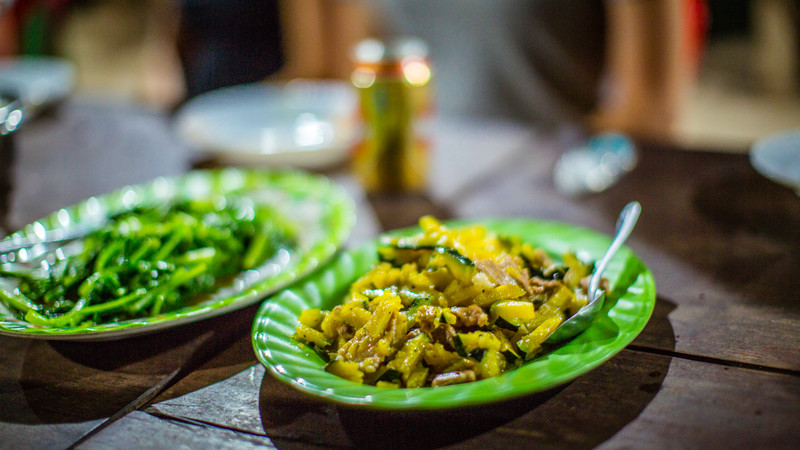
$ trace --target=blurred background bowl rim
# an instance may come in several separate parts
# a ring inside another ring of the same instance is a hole
[[[191,146],[191,150],[198,154],[215,158],[222,163],[275,166],[288,166],[300,168],[319,168],[343,162],[360,135],[356,120],[357,94],[348,82],[333,80],[301,80],[248,83],[220,88],[199,95],[186,102],[175,114],[175,128],[179,137]],[[295,120],[303,113],[310,113],[322,123],[330,125],[334,136],[320,145],[286,145],[285,139],[269,152],[265,152],[259,143],[251,137],[241,136],[232,138],[230,129],[211,127],[212,119],[236,120],[235,115],[241,115],[249,124],[235,124],[236,128],[251,133],[258,133],[257,127],[268,128],[272,123],[284,137],[292,131],[285,128],[286,122]],[[258,121],[246,115],[254,112],[263,114],[271,118],[282,115],[280,122],[267,122],[257,125],[252,125]]]

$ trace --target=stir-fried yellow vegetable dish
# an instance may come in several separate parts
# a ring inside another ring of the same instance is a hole
[[[587,302],[588,279],[594,266],[583,262],[570,253],[563,255],[563,263],[557,264],[543,251],[515,237],[496,235],[478,224],[451,230],[431,216],[425,216],[418,221],[423,233],[409,237],[393,238],[379,248],[379,262],[352,285],[343,303],[332,310],[308,309],[301,313],[294,338],[318,351],[328,362],[325,370],[349,380],[384,387],[436,387],[493,377],[515,368],[541,351],[543,342],[566,319]]]

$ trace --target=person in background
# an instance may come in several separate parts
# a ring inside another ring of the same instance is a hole
[[[180,0],[180,25],[177,38],[177,46],[183,72],[186,90],[186,97],[190,98],[207,91],[231,85],[260,81],[278,72],[284,64],[283,44],[280,23],[279,0],[232,0],[220,1],[198,0]]]
[[[708,22],[708,10],[706,0],[605,0],[607,29],[604,74],[599,89],[597,106],[586,118],[590,128],[596,130],[620,130],[635,136],[653,140],[670,141],[676,138],[676,128],[698,76]]]
[[[163,108],[173,108],[182,101],[209,90],[233,84],[297,78],[347,78],[352,68],[349,50],[362,38],[371,36],[414,35],[429,42],[439,109],[444,114],[479,114],[531,122],[551,130],[569,124],[589,131],[616,130],[639,136],[669,139],[693,80],[697,57],[697,15],[705,0],[176,0],[94,0],[72,1],[57,30],[55,53],[73,61],[78,68],[78,90],[102,91],[109,95],[135,99]],[[67,4],[67,0],[52,0],[53,4]],[[36,4],[50,0],[26,0]]]
[[[349,50],[358,40],[368,35],[370,26],[365,7],[359,1],[325,0],[235,0],[221,1],[199,0],[181,0],[181,25],[177,39],[187,90],[187,98],[220,87],[266,80],[286,80],[296,78],[347,78],[351,69]]]
[[[280,79],[303,78],[348,79],[353,68],[351,56],[351,51],[357,42],[377,32],[371,6],[373,0],[281,0],[281,27],[283,31],[283,46],[286,57],[286,65],[273,77]]]
[[[498,0],[490,2],[479,0],[375,0],[376,11],[386,35],[413,35],[421,38],[429,44],[431,63],[435,72],[435,89],[439,109],[443,114],[482,115],[534,122],[540,126],[551,128],[576,120],[593,107],[603,62],[604,30],[602,2],[581,0]]]
[[[595,131],[612,129],[649,137],[668,138],[691,79],[691,65],[685,59],[686,7],[698,0],[497,0],[490,2],[479,0],[373,0],[374,12],[384,35],[414,35],[427,41],[430,47],[439,107],[443,113],[478,114],[532,122],[545,129],[574,126]]]

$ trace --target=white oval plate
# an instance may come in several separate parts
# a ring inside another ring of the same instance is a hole
[[[193,146],[201,155],[214,158],[223,163],[233,164],[283,166],[311,169],[333,165],[345,161],[359,133],[357,122],[357,96],[352,86],[344,82],[295,80],[283,83],[256,83],[223,88],[203,94],[189,101],[178,113],[175,126],[179,135]]]

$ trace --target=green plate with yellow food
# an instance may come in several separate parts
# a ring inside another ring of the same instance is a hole
[[[308,395],[354,407],[393,410],[420,410],[462,407],[499,401],[554,388],[592,370],[625,348],[646,326],[655,304],[655,284],[651,272],[628,247],[622,247],[606,268],[604,286],[607,296],[603,307],[586,330],[565,343],[548,344],[548,335],[586,302],[586,283],[595,263],[603,256],[612,238],[594,231],[563,223],[522,219],[497,219],[440,223],[428,217],[420,219],[420,227],[395,232],[340,255],[310,278],[276,294],[263,304],[255,318],[252,341],[257,357],[277,379]]]
[[[0,243],[0,281],[0,334],[25,337],[67,340],[104,340],[142,334],[223,314],[252,304],[303,277],[329,260],[346,240],[355,221],[354,203],[342,188],[325,177],[300,171],[226,169],[195,171],[173,178],[162,178],[89,199],[30,224]],[[50,237],[68,235],[77,230],[79,238],[51,243]],[[25,248],[8,251],[15,243],[28,242]]]

